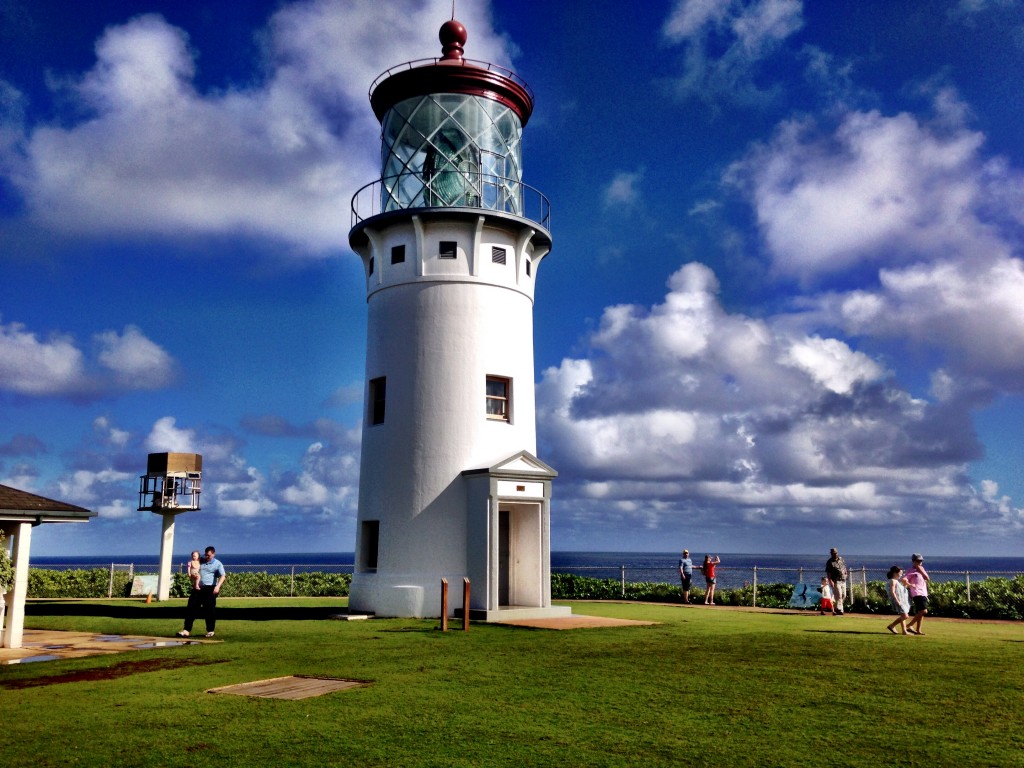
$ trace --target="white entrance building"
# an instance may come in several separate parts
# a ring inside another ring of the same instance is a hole
[[[382,127],[382,177],[354,195],[350,246],[363,260],[367,282],[368,338],[355,568],[349,610],[385,616],[439,616],[442,577],[460,589],[465,577],[471,579],[471,617],[489,620],[510,616],[567,615],[570,609],[550,606],[550,498],[555,472],[536,457],[533,333],[534,289],[538,268],[551,247],[547,198],[521,182],[521,134],[534,106],[530,88],[511,71],[462,58],[467,31],[454,19],[441,26],[442,58],[395,66],[374,82],[369,99]]]

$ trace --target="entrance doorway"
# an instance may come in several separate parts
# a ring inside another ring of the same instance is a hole
[[[498,606],[524,606],[535,607],[543,605],[543,565],[542,560],[544,549],[542,545],[541,505],[532,503],[511,503],[500,505],[498,516]]]

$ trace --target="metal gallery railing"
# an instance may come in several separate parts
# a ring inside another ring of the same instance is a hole
[[[457,177],[458,194],[436,189],[437,179],[426,177],[423,173],[409,172],[378,179],[360,188],[354,195],[351,202],[351,226],[355,227],[363,221],[379,214],[412,209],[481,209],[516,216],[535,223],[549,232],[551,228],[551,206],[547,197],[536,188],[515,179],[479,172],[465,172],[451,170],[440,172],[439,177]]]

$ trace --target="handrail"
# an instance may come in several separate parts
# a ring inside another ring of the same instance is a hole
[[[467,194],[461,195],[458,205],[447,205],[440,201],[433,202],[430,198],[439,196],[430,189],[422,173],[407,172],[380,178],[363,186],[353,195],[351,203],[351,224],[353,228],[370,217],[391,211],[427,208],[479,208],[518,216],[534,222],[550,232],[550,203],[547,197],[534,187],[512,178],[480,173],[467,176]]]

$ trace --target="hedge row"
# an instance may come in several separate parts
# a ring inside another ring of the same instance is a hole
[[[233,572],[224,584],[221,595],[225,597],[258,597],[281,596],[315,597],[326,596],[344,597],[348,595],[352,574],[315,572],[288,574],[270,574],[266,572]],[[101,569],[55,571],[57,570],[29,569],[28,598],[86,598],[127,597],[131,595],[132,580],[127,572],[114,571],[112,586],[110,571]],[[170,597],[187,597],[191,590],[187,575],[179,573],[172,576]]]

